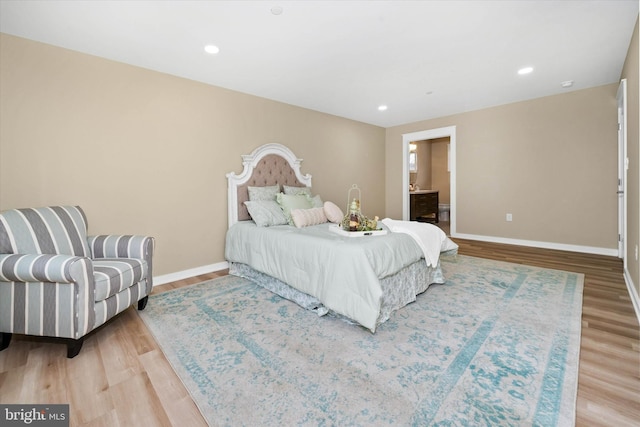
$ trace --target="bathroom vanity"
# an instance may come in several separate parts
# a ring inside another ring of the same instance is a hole
[[[409,192],[410,198],[410,220],[422,222],[430,222],[439,223],[439,199],[438,190],[418,190]]]

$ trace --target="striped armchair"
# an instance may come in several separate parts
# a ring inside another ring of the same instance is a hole
[[[0,213],[0,351],[8,348],[13,333],[20,334],[63,338],[67,343],[67,358],[75,357],[80,351],[85,335],[137,302],[139,311],[144,309],[152,286],[152,260],[154,241],[153,237],[104,235],[87,237],[87,218],[79,206],[54,206],[42,208],[12,209]]]

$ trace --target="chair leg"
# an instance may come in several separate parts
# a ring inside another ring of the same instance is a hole
[[[12,337],[12,333],[10,333],[2,332],[1,334],[0,332],[1,337],[0,338],[0,351],[6,349],[9,345]]]
[[[84,337],[77,340],[69,339],[67,341],[67,358],[72,358],[78,355],[83,345]],[[6,333],[2,332],[4,333],[0,333],[0,351],[6,349],[9,345],[12,337],[12,333]]]
[[[70,339],[69,339],[67,343],[67,358],[73,358],[78,355],[82,347],[84,339],[84,337],[82,337],[76,340]]]
[[[148,300],[148,296],[145,296],[145,297],[138,301],[138,310],[140,311],[144,310],[147,304]]]

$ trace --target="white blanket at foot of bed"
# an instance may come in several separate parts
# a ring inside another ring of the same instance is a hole
[[[438,264],[440,253],[450,251],[458,248],[458,245],[448,238],[442,229],[432,224],[413,221],[403,221],[386,218],[381,221],[391,232],[404,233],[412,237],[420,247],[423,253],[428,266],[434,267]]]

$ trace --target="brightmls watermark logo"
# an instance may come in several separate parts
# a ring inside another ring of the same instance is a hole
[[[21,404],[0,404],[0,427],[19,426],[24,426],[26,425],[44,427],[69,427],[69,404],[63,404],[37,405]]]

